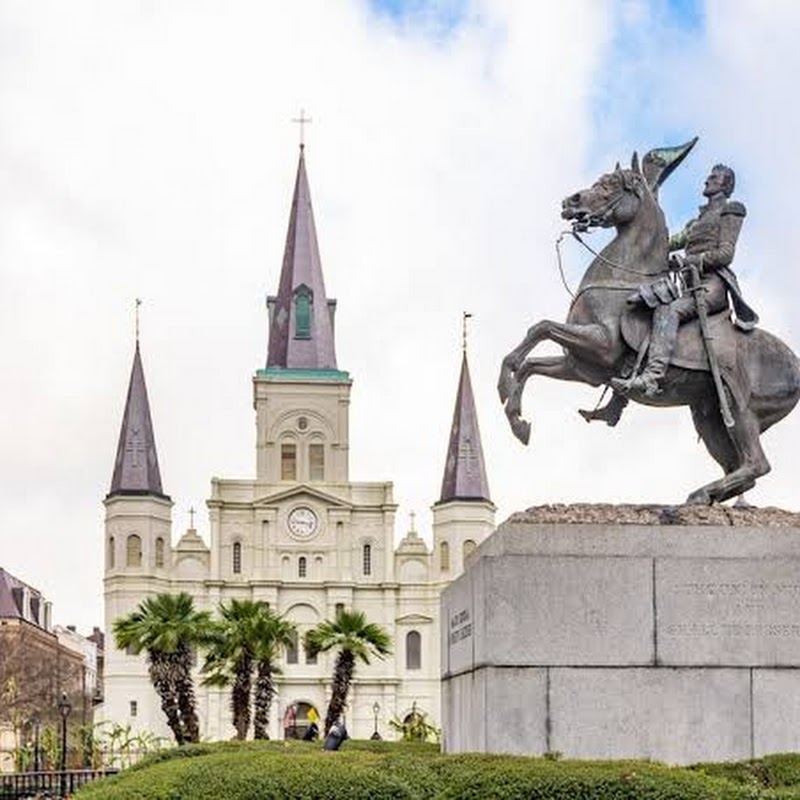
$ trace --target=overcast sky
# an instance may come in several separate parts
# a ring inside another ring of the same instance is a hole
[[[554,241],[562,227],[559,201],[638,151],[700,137],[699,145],[661,191],[673,229],[694,214],[708,167],[721,160],[737,169],[737,195],[748,207],[735,267],[765,327],[800,348],[795,188],[800,182],[795,76],[800,72],[800,5],[792,0],[709,2],[642,0],[379,2],[360,0],[269,2],[0,0],[0,486],[0,565],[40,589],[53,601],[56,622],[102,625],[103,498],[108,490],[134,347],[133,299],[142,297],[141,344],[165,492],[173,497],[174,539],[186,529],[190,505],[202,509],[196,527],[207,537],[206,499],[211,478],[254,475],[253,372],[266,363],[266,298],[277,286],[297,158],[298,129],[291,121],[303,107],[313,120],[307,131],[307,163],[327,290],[337,301],[338,366],[352,374],[351,478],[394,481],[400,539],[414,510],[420,534],[430,539],[430,505],[438,499],[459,368],[462,310],[472,312],[469,354],[490,484],[499,523],[515,510],[550,502],[681,502],[692,489],[719,476],[719,469],[695,438],[688,411],[630,407],[617,429],[583,423],[576,409],[595,405],[600,390],[533,379],[525,396],[525,415],[534,422],[531,446],[523,448],[510,434],[494,389],[501,360],[536,319],[565,317],[569,301],[557,275]],[[773,470],[748,497],[752,503],[798,510],[799,411],[764,437]],[[569,281],[576,284],[589,260],[573,243],[563,251]]]

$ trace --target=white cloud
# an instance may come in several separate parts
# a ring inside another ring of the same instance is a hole
[[[100,620],[102,499],[109,482],[132,354],[133,298],[144,297],[142,347],[165,488],[173,497],[176,536],[208,493],[210,476],[250,476],[255,468],[250,378],[267,354],[264,296],[276,289],[296,162],[296,129],[289,121],[303,105],[314,120],[307,133],[307,160],[327,287],[337,301],[338,363],[355,377],[351,410],[351,477],[395,481],[400,536],[413,509],[424,533],[439,489],[458,373],[461,310],[474,313],[469,356],[498,520],[517,508],[554,500],[678,501],[718,471],[696,442],[686,413],[631,409],[617,430],[585,425],[574,410],[596,402],[597,390],[532,380],[525,408],[535,425],[532,446],[525,450],[510,436],[494,388],[500,360],[535,319],[564,317],[568,302],[555,269],[560,197],[593,180],[623,149],[664,143],[653,125],[702,133],[702,147],[669,191],[694,192],[707,161],[724,157],[740,169],[742,193],[751,209],[742,256],[748,284],[772,324],[796,340],[788,290],[793,285],[789,190],[797,176],[789,145],[798,119],[784,97],[798,60],[787,39],[795,7],[776,3],[768,22],[743,4],[709,7],[707,35],[690,50],[664,51],[661,22],[640,25],[645,45],[659,45],[659,56],[616,118],[597,113],[598,86],[616,87],[608,71],[621,63],[610,49],[619,18],[613,3],[475,2],[461,26],[445,37],[376,16],[354,2],[5,3],[0,10],[0,342],[0,372],[4,379],[0,476],[5,488],[0,535],[1,563],[55,600],[57,619],[86,627]],[[776,469],[751,499],[793,507],[791,445],[798,431],[791,420],[770,447]],[[627,118],[644,88],[659,93],[647,120]],[[586,256],[573,247],[565,254],[570,275],[579,277]],[[636,74],[647,48],[623,54],[625,71]],[[761,62],[757,79],[751,51],[778,54]],[[668,81],[668,75],[697,75],[694,83]]]

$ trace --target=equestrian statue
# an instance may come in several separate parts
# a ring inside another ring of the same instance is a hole
[[[542,319],[530,328],[522,342],[503,359],[498,388],[513,433],[526,445],[530,438],[530,424],[521,417],[521,402],[526,381],[534,375],[613,388],[611,399],[603,408],[580,412],[587,421],[599,420],[615,426],[629,400],[651,406],[689,406],[697,433],[725,476],[690,493],[687,503],[700,504],[721,502],[749,490],[771,469],[760,444],[760,435],[793,409],[800,398],[800,362],[790,348],[775,336],[757,327],[759,317],[745,300],[730,266],[746,211],[743,204],[731,199],[735,184],[734,171],[721,163],[713,167],[703,187],[707,202],[681,232],[670,238],[658,198],[658,189],[698,141],[696,137],[682,146],[653,149],[641,159],[634,153],[629,170],[618,166],[591,186],[564,199],[560,216],[571,221],[575,237],[596,227],[615,227],[617,236],[595,256],[577,289],[565,323]],[[546,339],[562,346],[563,356],[530,357],[533,347]]]

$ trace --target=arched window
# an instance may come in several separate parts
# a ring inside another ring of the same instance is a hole
[[[418,631],[410,631],[406,637],[406,668],[409,670],[417,670],[421,668],[421,637]]]
[[[107,561],[109,570],[115,568],[115,538],[111,536],[108,541],[108,559]]]
[[[298,560],[298,577],[303,578],[307,577],[307,560],[305,556],[300,556]]]
[[[281,480],[296,480],[297,476],[297,449],[294,443],[289,442],[281,444]]]
[[[286,647],[286,660],[287,664],[298,664],[298,635],[296,631],[293,631],[290,635],[290,640]]]
[[[469,539],[463,543],[463,560],[465,564],[470,554],[474,551],[476,547],[476,541]]]
[[[316,651],[307,647],[304,640],[305,663],[310,665],[314,665],[318,663],[318,655]]]
[[[155,564],[156,568],[164,568],[164,538],[158,537],[155,543]]]
[[[128,535],[126,546],[126,566],[131,567],[137,567],[141,566],[142,558],[142,547],[141,538],[135,534]]]
[[[445,541],[440,542],[440,568],[442,572],[446,572],[450,570],[450,563],[449,544]]]
[[[362,551],[362,561],[363,575],[368,576],[372,575],[372,549],[370,544],[364,544]]]
[[[232,552],[232,572],[235,574],[240,574],[242,570],[242,547],[241,542],[237,541],[233,543]]]

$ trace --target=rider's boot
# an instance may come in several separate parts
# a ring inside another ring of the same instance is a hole
[[[667,371],[679,324],[678,315],[672,312],[669,306],[664,305],[655,309],[647,365],[641,374],[626,379],[614,378],[610,382],[613,389],[626,397],[640,397],[653,398],[661,392],[661,383]]]
[[[578,411],[587,422],[596,421],[605,421],[607,425],[613,427],[619,422],[622,413],[630,400],[617,392],[614,392],[609,402],[604,406],[590,411],[581,409]]]

